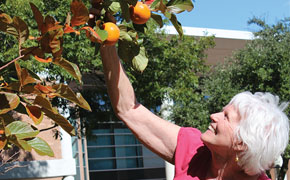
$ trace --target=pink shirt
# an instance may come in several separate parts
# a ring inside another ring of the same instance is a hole
[[[200,138],[202,133],[197,129],[193,128],[186,128],[182,127],[179,131],[175,156],[175,175],[174,180],[204,180],[206,176],[208,168],[209,168],[211,160],[211,154],[209,150],[203,143]],[[271,180],[263,172],[257,180]]]

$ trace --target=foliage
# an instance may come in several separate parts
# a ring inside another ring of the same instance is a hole
[[[202,130],[206,128],[208,123],[208,117],[206,116],[207,110],[203,102],[207,99],[204,95],[201,90],[202,86],[201,82],[202,74],[206,74],[208,71],[208,66],[205,65],[204,62],[206,58],[206,50],[214,46],[214,37],[202,37],[197,41],[187,41],[182,47],[178,47],[178,53],[169,55],[177,61],[173,62],[173,67],[181,65],[178,69],[172,69],[177,75],[174,81],[174,85],[169,91],[169,97],[173,100],[174,104],[172,109],[172,113],[171,118],[176,123],[182,126],[189,126],[198,128]]]
[[[95,52],[97,52],[99,45],[105,43],[108,38],[108,32],[103,28],[103,24],[107,22],[117,23],[121,31],[118,46],[120,57],[136,70],[140,72],[144,71],[148,61],[140,34],[145,33],[148,29],[146,24],[137,25],[131,23],[129,9],[136,4],[137,0],[120,1],[112,0],[105,1],[99,0],[86,1],[74,0],[69,4],[65,1],[54,0],[50,1],[12,1],[8,0],[1,4],[0,21],[0,35],[2,48],[0,53],[1,67],[1,87],[0,96],[1,100],[0,111],[1,149],[8,148],[13,144],[27,151],[35,150],[38,154],[43,155],[53,156],[53,152],[45,141],[37,136],[41,130],[36,127],[42,122],[43,116],[48,117],[70,134],[74,135],[74,127],[58,111],[51,103],[55,97],[61,98],[71,102],[86,110],[91,111],[90,106],[80,93],[76,93],[67,85],[62,82],[68,77],[72,77],[82,85],[82,77],[79,66],[85,71],[93,72],[101,64],[91,59],[89,65],[94,65],[92,69],[87,67],[85,55],[92,55],[92,48],[86,48],[90,42],[95,45]],[[179,1],[175,0],[165,1],[157,0],[149,2],[153,19],[161,26],[163,25],[163,18],[160,14],[169,19],[176,28],[180,35],[182,35],[182,28],[174,13],[193,10],[192,0]],[[33,123],[22,122],[14,118],[13,113],[17,113],[29,116]],[[41,79],[38,74],[44,75],[49,78]],[[7,14],[14,11],[19,8],[19,12],[15,12],[10,15]],[[34,62],[39,63],[35,68]],[[77,46],[79,51],[74,52]],[[29,18],[32,14],[34,19]],[[90,10],[86,6],[91,6]],[[25,7],[23,11],[20,7]],[[133,51],[134,55],[129,55]]]
[[[246,47],[236,52],[235,55],[224,63],[217,66],[211,71],[212,73],[208,74],[203,82],[203,91],[205,95],[209,96],[209,97],[206,103],[209,113],[219,112],[230,100],[234,95],[241,91],[262,92],[270,92],[279,96],[281,101],[290,101],[290,60],[289,62],[290,56],[290,19],[281,20],[276,24],[271,26],[266,24],[265,22],[256,18],[254,18],[249,22],[257,25],[262,29],[255,33],[255,38],[247,43]],[[283,157],[285,159],[289,159],[289,145]],[[286,111],[287,116],[290,117],[290,109],[289,106]],[[288,163],[285,163],[286,168]]]
[[[180,39],[177,35],[167,35],[166,32],[161,30],[151,22],[147,23],[150,30],[140,38],[144,39],[143,45],[146,49],[146,54],[149,60],[148,65],[145,70],[141,74],[135,71],[133,67],[126,63],[123,64],[128,76],[130,79],[132,84],[138,101],[155,113],[161,113],[166,109],[161,108],[162,103],[167,100],[168,97],[172,98],[176,103],[174,107],[174,117],[175,122],[181,125],[191,126],[193,124],[199,127],[204,126],[200,121],[191,121],[193,116],[197,117],[197,114],[193,114],[192,111],[185,113],[182,107],[185,106],[198,106],[197,102],[203,98],[201,91],[199,75],[208,71],[208,67],[204,63],[206,57],[205,50],[214,46],[213,37],[207,37],[199,38],[185,36]],[[83,93],[93,109],[93,113],[83,112],[82,113],[86,118],[85,126],[90,128],[94,126],[90,119],[97,119],[97,121],[103,121],[104,119],[117,120],[115,117],[109,117],[107,113],[111,110],[109,98],[104,90],[100,89],[98,93],[95,88],[93,91]],[[193,102],[189,100],[195,100]]]

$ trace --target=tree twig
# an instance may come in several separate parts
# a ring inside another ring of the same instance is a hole
[[[58,126],[58,124],[53,124],[55,125],[47,128],[41,129],[40,128],[39,132],[46,131],[54,128]]]
[[[17,152],[16,152],[6,160],[1,162],[0,167],[0,169],[3,165],[7,164],[11,159],[12,161],[14,157],[20,153],[20,151],[19,151]],[[5,151],[1,151],[1,153],[3,152]]]
[[[10,65],[10,64],[15,62],[16,61],[22,58],[23,57],[25,56],[23,55],[21,56],[20,56],[9,62],[1,67],[0,66],[0,70],[4,69],[5,68]]]

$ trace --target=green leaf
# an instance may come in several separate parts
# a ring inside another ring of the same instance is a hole
[[[166,11],[163,13],[166,18],[171,19],[172,15],[170,12]]]
[[[150,6],[151,9],[154,9],[159,5],[160,1],[161,0],[154,0]]]
[[[42,139],[38,137],[37,137],[33,139],[26,142],[38,153],[38,154],[42,156],[46,155],[52,157],[54,157],[54,153],[51,148],[48,144],[47,142],[46,142]]]
[[[6,92],[0,92],[0,114],[4,114],[16,108],[20,102],[20,101],[19,97],[15,94]]]
[[[194,6],[191,0],[170,0],[166,5],[169,12],[177,14],[182,12],[186,10],[189,12],[194,8]]]
[[[17,138],[18,139],[32,138],[38,135],[39,131],[37,130],[32,129],[31,125],[28,123],[21,121],[14,121],[6,126],[5,129],[6,136],[8,136],[15,135]]]
[[[132,41],[120,40],[119,39],[118,46],[118,54],[121,59],[125,62],[127,62],[131,63],[134,57],[138,55],[140,50],[139,44],[138,46],[135,42]]]
[[[112,11],[114,15],[116,13],[119,12],[121,7],[119,2],[112,2],[108,9],[109,9],[111,13]]]
[[[133,22],[133,26],[135,30],[139,32],[143,33],[147,34],[146,33],[148,29],[147,25],[145,24],[147,23],[143,24],[134,24]]]
[[[171,16],[170,20],[172,24],[173,24],[179,35],[179,36],[183,36],[183,30],[181,25],[178,21],[175,14],[171,14]]]
[[[69,73],[76,79],[81,83],[82,83],[81,77],[82,78],[80,71],[77,65],[61,57],[62,58],[58,58],[54,59],[53,64],[57,65],[63,68]]]
[[[69,123],[69,121],[57,112],[55,112],[51,110],[49,110],[45,108],[41,108],[41,109],[45,114],[45,115],[51,119],[57,124],[62,127],[65,131],[71,135],[75,135],[75,130],[73,126]]]
[[[161,16],[157,14],[153,13],[151,13],[151,16],[153,19],[159,26],[161,29],[163,26],[163,21]]]
[[[124,25],[120,25],[119,27],[120,31],[120,35],[119,40],[130,41],[136,41],[138,35],[136,31],[132,28],[128,27]]]
[[[133,40],[130,35],[129,35],[127,31],[125,31],[120,28],[120,35],[119,40],[132,41],[133,41]]]
[[[132,63],[134,69],[140,72],[143,72],[147,66],[148,62],[148,58],[146,57],[145,48],[146,47],[140,47],[140,50],[138,55],[133,58]]]
[[[18,146],[19,146],[26,151],[27,151],[31,152],[32,148],[28,143],[26,140],[18,139],[17,138],[17,142],[13,142]]]
[[[100,37],[101,41],[105,41],[106,40],[108,36],[108,32],[99,28],[96,30],[96,32]]]
[[[167,8],[165,4],[162,2],[165,0],[155,0],[151,5],[151,9],[153,6],[155,10],[159,10],[164,14],[165,13]],[[166,0],[165,1],[166,3]]]

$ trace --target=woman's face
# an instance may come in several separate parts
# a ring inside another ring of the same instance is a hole
[[[212,114],[210,117],[212,121],[209,126],[208,130],[202,134],[201,138],[205,145],[213,152],[217,153],[221,155],[231,152],[233,146],[234,138],[234,131],[238,124],[239,124],[240,120],[239,112],[237,111],[233,105],[226,105],[228,106],[224,107],[223,111],[218,113]]]

